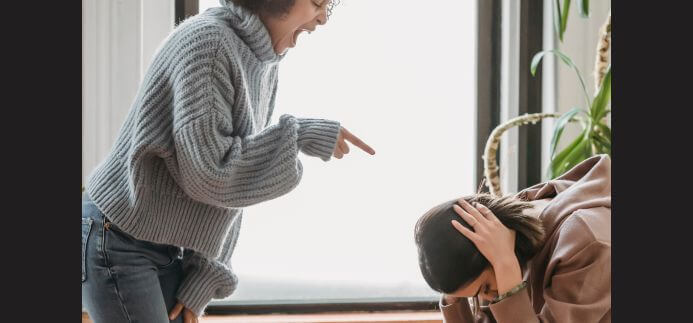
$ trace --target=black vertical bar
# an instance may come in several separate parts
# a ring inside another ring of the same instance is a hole
[[[520,37],[519,42],[520,46],[519,87],[519,115],[530,113],[542,113],[542,85],[541,72],[532,77],[530,70],[531,60],[535,53],[542,51],[543,29],[543,0],[522,0],[520,8]],[[541,182],[541,153],[542,149],[541,126],[537,125],[520,126],[518,134],[519,138],[518,155],[518,188],[522,189]]]
[[[478,17],[477,50],[477,96],[476,119],[476,153],[474,157],[475,163],[475,190],[484,177],[483,171],[484,167],[482,158],[487,140],[492,131],[500,122],[500,91],[501,45],[501,0],[477,0]]]
[[[199,0],[175,0],[175,25],[178,25],[180,22],[189,17],[197,14],[199,10]]]

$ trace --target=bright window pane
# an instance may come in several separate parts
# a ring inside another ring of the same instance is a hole
[[[414,224],[423,213],[436,204],[476,190],[473,180],[475,153],[475,67],[476,1],[451,1],[428,3],[412,0],[343,0],[328,23],[311,35],[303,34],[295,47],[281,63],[279,88],[273,120],[286,113],[301,117],[312,117],[339,120],[344,126],[375,148],[377,156],[370,156],[354,147],[345,159],[326,162],[302,154],[304,173],[301,184],[287,195],[246,209],[240,237],[231,263],[239,278],[238,290],[227,300],[234,302],[325,300],[330,301],[437,298],[437,294],[428,287],[420,274],[413,234]],[[220,4],[215,0],[200,1],[200,11]]]

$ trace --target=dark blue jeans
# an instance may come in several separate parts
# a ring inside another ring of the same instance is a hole
[[[182,322],[182,314],[174,321],[168,321],[168,313],[176,303],[175,294],[183,277],[181,249],[175,246],[159,244],[138,240],[120,230],[110,222],[85,193],[82,203],[82,303],[92,320],[96,323],[141,322],[147,323],[172,322]]]

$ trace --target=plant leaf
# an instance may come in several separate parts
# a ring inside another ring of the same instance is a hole
[[[580,0],[580,3],[578,7],[579,9],[580,15],[585,18],[589,17],[590,16],[589,9],[589,0]]]
[[[599,122],[601,123],[597,123],[598,128],[599,127],[603,134],[605,138],[607,138],[610,142],[611,140],[611,130],[606,124]]]
[[[594,143],[595,143],[602,148],[597,151],[597,153],[605,153],[611,155],[611,144],[610,140],[608,140],[600,134],[598,133],[594,133],[593,135]]]
[[[563,39],[561,31],[561,26],[563,25],[562,21],[562,17],[560,4],[560,0],[555,0],[554,5],[554,15],[553,13],[555,31],[558,36],[559,34],[559,38],[562,43]]]
[[[573,140],[570,144],[561,151],[551,160],[548,171],[548,176],[552,179],[556,177],[558,165],[560,165],[566,157],[576,146],[580,145],[582,141],[586,138],[582,135],[580,135]]]
[[[607,114],[611,112],[611,109],[604,109],[601,114],[597,115],[597,117],[593,120],[599,120],[601,121]]]
[[[535,54],[531,62],[530,71],[533,76],[536,74],[536,70],[543,57],[547,54],[551,53],[558,57],[562,61],[569,67],[574,70],[580,82],[581,87],[588,107],[591,106],[590,102],[590,98],[587,92],[584,80],[581,73],[578,68],[568,56],[564,53],[556,49],[539,52]]]
[[[564,129],[568,122],[572,120],[574,116],[583,110],[576,107],[572,109],[568,112],[564,113],[556,122],[550,146],[550,156],[553,158],[555,154],[555,150]]]
[[[604,78],[599,86],[599,90],[597,94],[594,98],[591,105],[591,115],[597,119],[595,121],[601,120],[599,118],[602,114],[611,98],[611,64],[609,64]]]
[[[587,158],[591,156],[591,141],[589,136],[585,136],[584,133],[579,138],[582,140],[574,147],[570,151],[566,156],[561,162],[554,165],[554,178],[561,175],[579,163],[583,161]]]
[[[562,42],[563,40],[563,36],[567,27],[567,23],[569,15],[569,10],[571,2],[571,0],[564,0],[561,15],[561,23],[560,38]]]
[[[536,70],[543,57],[547,52],[548,51],[543,51],[534,55],[531,62],[530,69],[532,76],[535,76],[536,72]]]

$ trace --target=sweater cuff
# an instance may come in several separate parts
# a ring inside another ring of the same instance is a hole
[[[530,301],[527,288],[524,289],[496,303],[489,305],[492,313],[497,322],[501,323],[508,322],[537,322],[537,316],[533,311],[533,307]]]
[[[299,126],[298,133],[298,146],[301,151],[307,155],[319,157],[324,161],[329,161],[334,151],[339,133],[340,129],[340,123],[335,121],[320,119],[297,118]]]
[[[185,276],[177,292],[177,299],[187,308],[194,312],[198,317],[201,316],[205,308],[213,298],[224,298],[229,296],[235,290],[237,283],[237,277],[233,274],[229,268],[220,263],[203,258],[195,255],[192,259],[188,260],[184,266]]]

